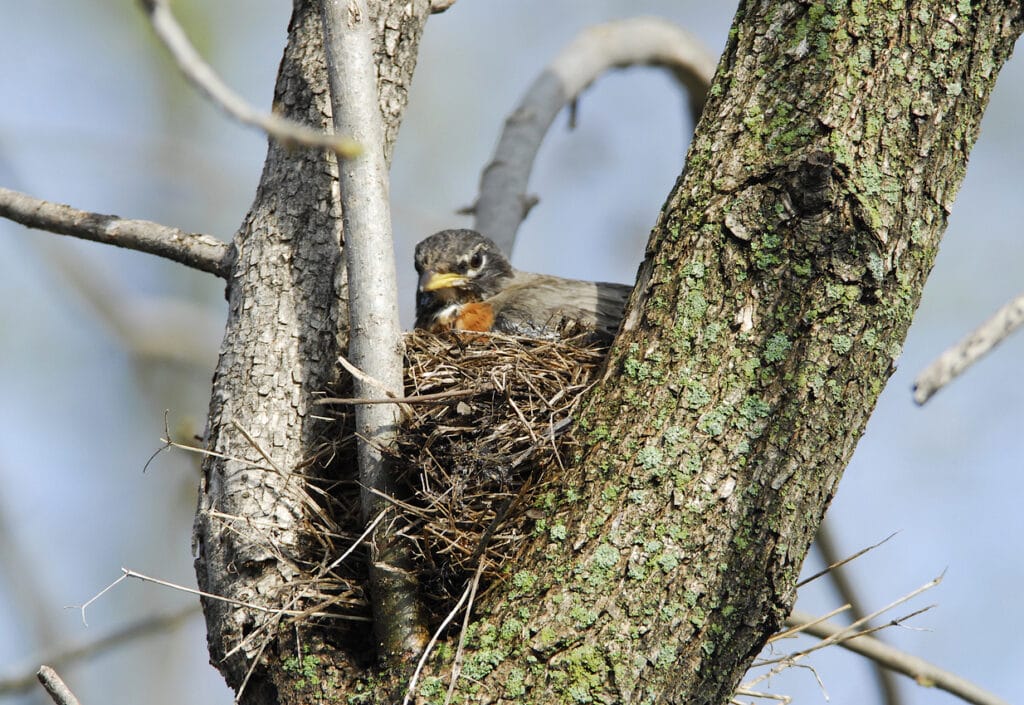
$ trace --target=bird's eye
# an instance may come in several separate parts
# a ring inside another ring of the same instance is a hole
[[[475,270],[480,269],[483,264],[484,260],[483,254],[479,252],[475,252],[471,257],[469,261],[469,265],[470,269]]]

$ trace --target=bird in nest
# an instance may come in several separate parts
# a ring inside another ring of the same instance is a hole
[[[416,304],[416,328],[436,333],[451,330],[462,331],[495,332],[532,337],[547,337],[557,333],[567,324],[580,326],[602,337],[612,338],[617,331],[631,287],[622,284],[576,280],[515,270],[493,241],[473,230],[453,229],[438,232],[420,242],[415,249],[415,267],[419,277]]]

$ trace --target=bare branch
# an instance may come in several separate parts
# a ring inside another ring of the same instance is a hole
[[[330,149],[341,158],[352,158],[361,152],[359,143],[350,138],[333,134],[328,134],[273,113],[265,113],[252,106],[226,85],[209,64],[204,61],[172,14],[165,0],[139,0],[156,34],[170,52],[182,73],[199,90],[231,117],[244,124],[256,127],[285,146],[304,146]]]
[[[859,592],[851,575],[846,569],[846,564],[868,551],[888,541],[894,534],[848,558],[842,558],[836,545],[831,527],[831,523],[827,514],[818,529],[815,543],[826,565],[829,577],[842,601],[850,605],[850,615],[854,621],[863,619],[866,613]],[[873,670],[884,705],[902,705],[903,700],[894,673],[873,661]]]
[[[340,165],[340,192],[350,299],[349,304],[350,343],[349,354],[352,365],[363,373],[353,377],[355,397],[402,396],[404,381],[403,358],[404,343],[399,324],[396,274],[389,202],[388,166],[385,155],[383,122],[378,103],[377,71],[373,51],[373,28],[366,0],[321,0],[321,5],[335,132],[350,134],[366,148],[360,156]],[[425,647],[429,637],[418,593],[409,548],[392,520],[382,522],[371,541],[370,588],[376,632],[387,658],[403,664]],[[362,514],[365,522],[388,507],[379,494],[393,495],[396,490],[385,451],[393,445],[400,419],[398,404],[358,405],[355,412]]]
[[[42,200],[20,192],[0,187],[0,216],[28,227],[125,248],[159,256],[226,279],[229,275],[234,258],[233,247],[208,235],[190,233],[149,221],[127,219],[79,210],[67,205]]]
[[[457,681],[462,671],[464,652],[474,602],[484,568],[487,562],[485,558],[481,558],[479,562],[473,578],[470,584],[470,591],[468,601],[466,605],[464,619],[457,646],[451,673],[449,687],[443,705],[451,705]]]
[[[54,669],[48,666],[44,665],[39,668],[37,676],[40,682],[57,705],[80,705],[80,702],[59,676]]]
[[[108,651],[136,640],[166,633],[183,624],[188,620],[200,614],[200,607],[197,603],[177,612],[148,617],[124,627],[94,641],[78,646],[68,647],[55,652],[42,659],[47,663],[60,667],[68,665],[100,655]],[[32,688],[38,677],[34,668],[28,672],[0,679],[0,696],[26,692]]]
[[[794,664],[798,660],[814,652],[830,646],[840,640],[854,636],[862,629],[866,632],[876,631],[882,627],[864,628],[870,621],[902,604],[935,587],[943,580],[942,575],[870,614],[842,628],[841,633],[828,637],[812,647],[804,649],[794,654],[756,661],[754,667],[776,665],[776,667],[745,684],[744,687],[750,687],[769,678]],[[890,620],[889,625],[898,624],[930,609],[930,605],[898,619]],[[769,641],[774,642],[790,636],[802,629],[792,628],[788,631],[779,633],[771,637]],[[815,623],[825,621],[832,614],[816,619]],[[844,611],[847,606],[834,612]]]
[[[943,353],[919,374],[914,384],[914,399],[917,404],[922,405],[932,396],[976,362],[1011,334],[1024,323],[1024,293],[1013,299],[997,311],[994,315],[961,341]]]
[[[887,668],[910,677],[920,685],[938,688],[975,705],[1009,705],[1005,700],[952,673],[944,670],[920,658],[894,648],[870,636],[854,636],[844,639],[843,634],[849,632],[849,627],[816,620],[813,615],[794,611],[786,621],[785,625],[819,638],[832,640],[842,647],[866,657]]]
[[[634,18],[591,27],[585,30],[559,54],[534,82],[507,121],[492,160],[483,171],[479,196],[473,210],[475,214],[474,228],[490,237],[507,253],[511,253],[517,230],[532,204],[526,192],[529,175],[539,147],[555,117],[563,107],[576,101],[581,92],[602,74],[610,69],[641,65],[651,65],[669,69],[690,95],[690,108],[695,122],[701,113],[716,64],[715,58],[690,34],[666,21],[655,18]]]

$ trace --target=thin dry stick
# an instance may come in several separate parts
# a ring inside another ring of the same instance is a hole
[[[139,573],[133,570],[121,567],[122,575],[79,607],[83,622],[87,626],[85,616],[86,610],[90,605],[127,578],[133,578],[201,597],[220,601],[274,615],[293,616],[308,616],[355,621],[369,621],[364,617],[316,612],[311,614],[305,611],[277,609],[254,603],[233,599],[155,578]]]
[[[490,237],[507,253],[511,253],[517,231],[533,202],[526,193],[529,176],[541,143],[554,119],[563,107],[576,101],[582,91],[602,74],[613,68],[641,65],[652,65],[667,68],[688,91],[694,122],[700,115],[716,64],[715,58],[691,35],[666,21],[655,18],[634,18],[591,27],[585,30],[557,56],[529,88],[519,104],[507,120],[493,158],[482,173],[479,196],[473,209],[475,215],[474,228]]]
[[[234,256],[234,248],[210,235],[191,233],[145,220],[136,220],[79,210],[67,205],[45,201],[17,191],[0,187],[0,216],[28,227],[133,250],[158,256],[226,279],[230,274]]]
[[[352,158],[361,153],[360,145],[349,137],[328,134],[275,114],[262,112],[252,106],[230,88],[202,58],[172,14],[165,0],[140,0],[140,4],[146,13],[156,34],[171,54],[182,73],[201,92],[230,116],[240,122],[258,128],[283,145],[316,147],[329,149],[341,158]]]
[[[80,705],[80,702],[56,672],[55,670],[48,666],[44,665],[40,667],[37,676],[39,681],[57,705]]]
[[[815,580],[823,575],[852,561],[882,545],[894,537],[899,532],[895,532],[877,543],[860,550],[853,554],[843,559],[830,562],[830,557],[825,560],[830,563],[826,568],[798,582],[796,587],[799,588]]]
[[[790,696],[774,694],[772,693],[754,691],[743,689],[737,689],[735,695],[740,695],[746,697],[750,697],[762,699],[778,701],[786,705],[793,700]],[[742,705],[741,701],[734,697],[730,702],[736,705]]]
[[[900,651],[869,636],[842,636],[849,633],[848,628],[828,622],[816,621],[812,615],[794,611],[786,621],[786,625],[821,639],[833,640],[844,648],[866,657],[886,668],[910,677],[920,685],[938,688],[975,705],[1009,705],[1007,701],[950,672],[940,668],[916,656]]]
[[[264,639],[261,644],[247,671],[245,676],[237,691],[233,700],[234,705],[240,703],[249,681],[257,666],[261,663],[263,655],[271,639]],[[276,619],[270,621],[266,624],[273,624],[275,628],[280,621]]]
[[[464,655],[464,649],[474,601],[487,558],[481,558],[471,583],[469,596],[465,611],[464,619],[453,663],[449,687],[443,705],[448,705],[452,702],[458,677],[461,673]],[[485,539],[481,544],[486,545]]]
[[[271,467],[277,474],[288,477],[291,477],[282,471],[280,467],[275,463],[269,455],[248,431],[235,419],[231,419],[230,423],[260,455]]]
[[[806,649],[795,655],[765,660],[755,665],[762,666],[783,663],[791,663],[813,652],[831,645],[844,636],[852,636],[868,622],[939,584],[944,576],[940,576],[860,620],[855,621],[845,628],[843,634],[826,639],[813,647]],[[752,686],[770,677],[779,671],[772,669],[771,671],[756,678],[745,686]],[[930,607],[926,607],[898,620],[896,624],[931,608]],[[867,632],[876,631],[883,627],[877,627],[866,630]]]
[[[914,384],[914,399],[917,404],[924,404],[928,399],[979,360],[1024,323],[1024,294],[1021,294],[1002,307],[989,319],[982,324],[974,331],[940,356],[919,374]]]
[[[800,629],[789,629],[784,631],[776,633],[769,637],[768,643],[774,643],[786,639],[795,638],[799,633]],[[816,618],[816,621],[824,622],[850,609],[850,605],[844,605],[829,612]],[[755,663],[755,666],[763,664]]]
[[[410,699],[415,692],[415,689],[424,666],[429,656],[441,635],[458,613],[467,600],[472,589],[472,586],[467,586],[462,595],[458,601],[439,626],[431,638],[418,661],[417,666],[409,682],[402,705],[408,705]]]
[[[827,566],[826,570],[832,583],[843,601],[850,605],[850,612],[853,620],[863,619],[865,613],[862,601],[851,577],[845,567],[847,563],[886,542],[894,536],[894,534],[846,559],[840,558],[830,529],[831,523],[827,516],[819,527],[816,537],[816,545]],[[902,701],[895,675],[875,662],[872,662],[873,670],[884,705],[901,705]]]
[[[315,404],[328,405],[334,404],[341,405],[376,404],[429,404],[461,397],[472,396],[489,391],[493,391],[494,387],[489,384],[467,389],[455,389],[441,392],[394,398],[357,398],[329,397],[316,400]]]
[[[366,539],[376,528],[386,515],[386,511],[381,511],[367,527],[364,531],[339,558],[336,559],[322,570],[317,577],[321,578],[338,566],[362,544]]]

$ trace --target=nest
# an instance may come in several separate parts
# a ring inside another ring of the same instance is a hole
[[[538,339],[489,334],[470,337],[413,332],[406,337],[406,382],[403,426],[394,452],[393,465],[400,489],[393,501],[398,508],[403,534],[411,540],[424,597],[443,615],[482,562],[484,580],[496,577],[500,568],[514,556],[539,515],[540,496],[576,447],[572,430],[580,401],[604,360],[607,348],[580,331],[564,331],[555,339]],[[359,525],[357,500],[335,494],[335,507],[352,516],[335,516],[338,524]],[[338,443],[351,449],[351,429]],[[348,417],[352,406],[337,408]]]
[[[413,405],[398,442],[396,462],[410,494],[404,510],[420,556],[423,584],[446,597],[453,585],[460,586],[485,558],[485,576],[492,574],[515,553],[536,514],[535,503],[575,445],[571,429],[581,399],[607,352],[584,334],[550,340],[492,335],[471,340],[414,333],[407,338],[406,396],[438,400]]]

